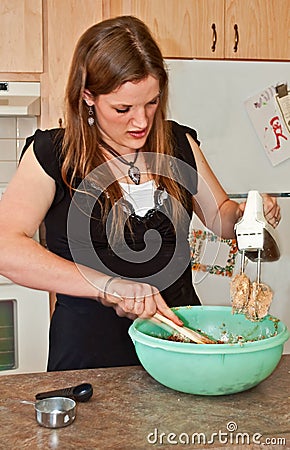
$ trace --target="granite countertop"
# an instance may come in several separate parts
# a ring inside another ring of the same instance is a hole
[[[97,449],[130,449],[134,450],[156,448],[164,449],[173,448],[228,448],[240,450],[253,449],[290,449],[290,355],[284,355],[274,373],[256,387],[238,394],[212,397],[185,394],[166,388],[150,377],[141,366],[72,371],[0,376],[0,448],[5,450],[34,449],[90,450]],[[64,428],[50,429],[39,426],[35,420],[34,405],[20,403],[22,400],[33,401],[36,393],[76,385],[84,382],[92,383],[94,390],[93,397],[87,402],[77,404],[77,416],[72,424]],[[194,435],[194,444],[189,444],[187,440]]]

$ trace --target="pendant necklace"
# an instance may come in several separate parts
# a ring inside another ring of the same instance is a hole
[[[128,174],[129,178],[133,181],[134,184],[139,185],[141,176],[139,168],[135,165],[136,161],[138,157],[139,149],[136,150],[135,157],[133,161],[128,161],[124,158],[121,155],[105,142],[102,140],[100,143],[103,148],[104,148],[110,153],[114,156],[118,158],[122,163],[127,165],[130,166],[128,170]]]

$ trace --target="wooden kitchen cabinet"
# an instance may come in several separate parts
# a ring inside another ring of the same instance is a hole
[[[18,73],[28,72],[26,73],[42,72],[43,68],[42,9],[42,0],[0,0],[0,72]]]
[[[42,94],[41,99],[42,110],[41,117],[41,128],[58,127],[60,119],[64,126],[64,117],[63,113],[65,89],[71,61],[74,49],[78,39],[85,30],[92,25],[102,20],[102,0],[44,0],[44,32],[45,40],[44,44],[45,54],[44,53],[45,65],[44,72],[41,77]]]
[[[152,33],[159,44],[162,52],[165,57],[188,58],[196,57],[203,58],[224,58],[223,36],[224,24],[224,0],[109,0],[104,0],[104,17],[112,17],[123,14],[130,14],[140,18],[148,25]],[[214,30],[214,26],[217,35],[215,44]]]
[[[290,0],[284,0],[130,0],[104,0],[104,17],[111,17],[121,14],[132,14],[143,20],[150,28],[158,42],[165,57],[190,58],[204,58],[262,60],[290,60]]]
[[[225,0],[225,58],[239,58],[253,60],[290,60],[290,0]],[[237,52],[234,51],[235,39],[235,25],[237,25],[237,30],[239,37],[239,41],[237,45]]]

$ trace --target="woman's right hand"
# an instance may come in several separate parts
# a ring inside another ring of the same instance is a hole
[[[114,307],[117,313],[120,317],[125,316],[133,320],[138,317],[143,318],[152,318],[157,311],[171,320],[178,325],[182,326],[184,324],[167,305],[156,287],[145,283],[134,282],[116,277],[108,278],[102,299],[100,300],[103,305]]]

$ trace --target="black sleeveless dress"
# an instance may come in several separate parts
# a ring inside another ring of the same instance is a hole
[[[45,218],[46,238],[48,249],[61,257],[96,269],[110,275],[146,282],[156,286],[169,306],[199,305],[200,303],[192,284],[192,280],[188,239],[188,229],[192,211],[192,195],[196,193],[197,185],[196,164],[185,134],[189,133],[198,143],[196,132],[189,128],[170,121],[175,139],[175,155],[177,163],[173,169],[177,180],[183,187],[187,200],[181,225],[175,233],[170,218],[170,208],[171,200],[161,186],[155,193],[155,207],[143,217],[136,215],[131,205],[124,202],[124,207],[134,236],[133,240],[127,224],[124,228],[124,236],[120,238],[120,245],[110,245],[103,222],[100,220],[102,193],[98,194],[99,202],[87,200],[88,196],[83,194],[72,200],[69,190],[62,181],[60,167],[60,152],[63,135],[63,129],[37,130],[33,136],[27,139],[22,155],[33,141],[37,160],[48,175],[54,179],[56,184],[56,193],[52,204]],[[56,307],[50,324],[48,371],[65,370],[132,365],[140,364],[128,333],[132,320],[118,317],[113,308],[106,307],[96,300],[57,294]],[[98,191],[97,182],[94,190]]]

